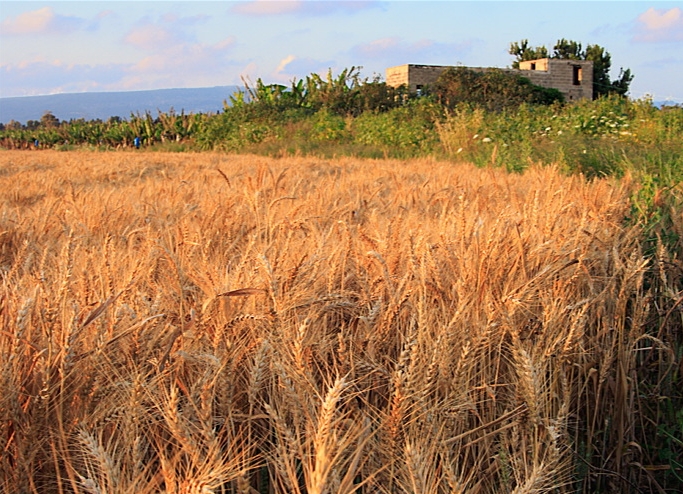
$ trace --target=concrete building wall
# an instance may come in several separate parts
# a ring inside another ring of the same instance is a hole
[[[562,92],[566,101],[573,101],[583,99],[592,99],[593,95],[593,62],[589,61],[585,61],[550,59],[541,59],[547,62],[547,70],[539,69],[537,64],[535,71],[530,69],[531,62],[524,64],[520,63],[520,70],[516,71],[525,77],[528,77],[534,84],[550,88],[555,88]]]
[[[388,85],[394,87],[398,87],[402,85],[410,85],[410,67],[412,66],[406,64],[386,69],[386,81]],[[416,88],[412,87],[416,84],[413,84],[410,88],[411,91],[416,91]]]
[[[593,62],[586,61],[547,59],[520,62],[520,70],[512,69],[499,69],[514,73],[530,79],[532,83],[544,87],[557,89],[563,93],[566,101],[573,101],[583,99],[591,99],[593,92]],[[442,73],[451,66],[422,65],[407,64],[386,69],[386,78],[387,84],[396,87],[406,84],[411,92],[418,92],[422,87],[434,84]],[[492,68],[474,67],[467,67],[472,70],[484,72]]]

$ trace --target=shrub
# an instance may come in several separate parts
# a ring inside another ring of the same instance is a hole
[[[490,111],[501,111],[506,108],[515,108],[524,103],[543,104],[550,104],[563,101],[563,97],[559,90],[544,88],[532,84],[529,79],[497,69],[489,69],[485,71],[477,71],[463,67],[454,67],[446,70],[441,74],[433,89],[439,101],[448,108],[452,108],[461,103],[468,103],[476,105]]]

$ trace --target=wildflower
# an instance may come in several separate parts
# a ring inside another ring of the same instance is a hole
[[[492,142],[492,139],[488,137],[487,137],[483,139],[482,138],[482,142],[487,143]]]
[[[456,152],[456,154],[458,154],[462,152],[463,150],[463,149],[461,146]]]
[[[558,130],[557,135],[562,135],[563,131],[562,130]]]
[[[475,134],[473,137],[473,139],[474,139],[476,140],[479,136],[479,134]]]

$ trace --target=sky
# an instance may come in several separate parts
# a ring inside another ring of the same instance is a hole
[[[603,46],[612,56],[612,79],[618,76],[620,67],[630,68],[635,76],[629,95],[634,98],[652,97],[655,101],[667,99],[683,103],[683,2],[613,1],[526,1],[437,1],[403,0],[379,1],[285,0],[167,2],[163,1],[118,1],[36,2],[0,0],[0,97],[82,92],[241,85],[243,80],[285,84],[313,73],[325,74],[360,65],[362,77],[385,76],[385,68],[403,64],[419,64],[509,67],[514,59],[508,52],[510,42],[528,39],[531,45],[551,47],[561,38]]]

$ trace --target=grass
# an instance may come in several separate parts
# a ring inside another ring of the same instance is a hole
[[[363,492],[633,492],[675,489],[681,475],[680,382],[680,262],[656,243],[652,262],[643,255],[643,231],[625,221],[632,213],[635,181],[564,176],[557,167],[532,167],[520,174],[428,159],[389,160],[180,153],[0,152],[0,353],[0,486],[4,492],[144,493]]]

